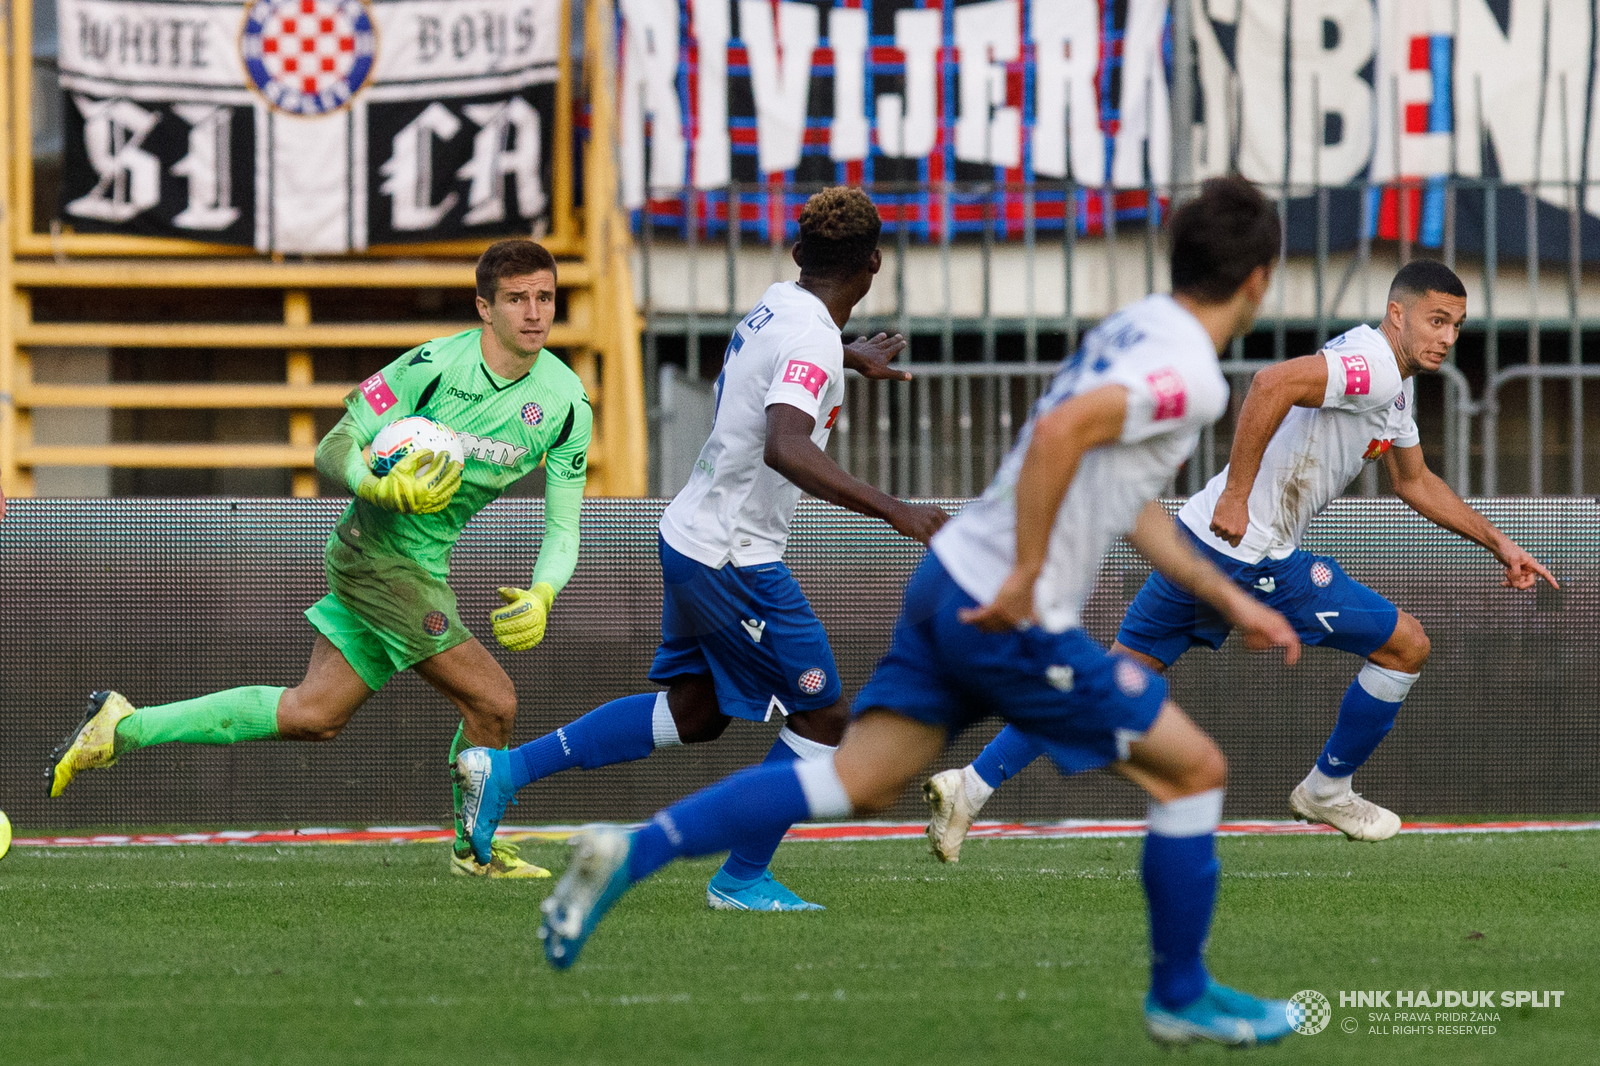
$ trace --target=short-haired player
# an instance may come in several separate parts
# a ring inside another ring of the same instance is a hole
[[[507,650],[524,651],[540,643],[552,602],[574,571],[592,420],[590,405],[579,377],[543,346],[556,317],[557,263],[548,250],[532,241],[517,238],[491,244],[476,265],[476,304],[482,326],[414,347],[393,361],[347,396],[345,414],[317,446],[316,465],[322,476],[347,486],[355,495],[325,547],[329,593],[304,613],[317,633],[303,681],[292,687],[247,685],[176,703],[135,708],[121,693],[93,693],[83,721],[51,755],[50,795],[59,795],[78,771],[111,765],[128,752],[160,743],[228,744],[261,739],[325,741],[335,738],[361,706],[397,672],[412,668],[457,707],[463,717],[449,755],[470,744],[500,747],[509,741],[518,700],[510,677],[461,621],[447,577],[451,549],[471,516],[545,462],[545,530],[528,588],[500,588],[505,605],[491,613],[494,635]],[[364,451],[384,426],[410,414],[431,417],[467,438],[465,465],[426,451],[412,453],[381,477],[370,471]],[[458,815],[451,870],[461,875],[520,878],[549,876],[504,844],[477,862],[465,840]]]
[[[1220,985],[1209,976],[1202,957],[1219,877],[1212,839],[1220,818],[1227,763],[1213,742],[1166,697],[1166,682],[1130,658],[1107,652],[1084,633],[1079,620],[1106,551],[1124,533],[1159,569],[1215,607],[1255,647],[1284,646],[1293,661],[1300,647],[1288,620],[1250,596],[1185,544],[1155,497],[1193,449],[1201,429],[1224,411],[1228,389],[1217,362],[1217,350],[1251,325],[1277,255],[1280,228],[1273,207],[1241,178],[1212,181],[1172,218],[1173,296],[1151,296],[1105,319],[1055,377],[986,493],[943,528],[909,584],[889,651],[854,703],[854,720],[835,757],[745,770],[667,809],[633,835],[609,828],[586,832],[571,866],[544,907],[545,954],[556,966],[570,966],[603,914],[627,888],[675,858],[707,854],[770,835],[802,820],[868,814],[888,808],[955,733],[993,713],[1030,734],[1067,775],[1111,765],[1152,794],[1143,866],[1152,938],[1152,986],[1144,1007],[1147,1029],[1160,1040],[1249,1044],[1279,1039],[1289,1030],[1284,1001],[1264,1000]]]
[[[802,491],[887,522],[906,536],[926,543],[947,517],[938,507],[904,503],[846,474],[823,451],[844,400],[844,371],[848,364],[872,377],[906,377],[887,362],[905,343],[881,336],[847,351],[839,333],[879,270],[880,215],[860,189],[834,187],[810,197],[800,217],[800,238],[793,252],[800,280],[774,284],[734,330],[716,386],[717,406],[712,430],[688,482],[663,512],[659,547],[664,590],[662,640],[648,676],[667,690],[622,697],[510,753],[475,748],[462,753],[456,765],[469,797],[464,807],[473,846],[484,855],[511,796],[521,787],[565,770],[640,760],[661,747],[713,741],[734,718],[785,722],[766,762],[820,759],[833,753],[849,717],[827,635],[782,559],[795,506]],[[708,885],[707,902],[713,908],[773,911],[817,909],[772,877],[768,867],[784,831],[781,827],[765,837],[743,841]]]
[[[1527,590],[1540,578],[1557,585],[1547,569],[1465,502],[1426,466],[1415,419],[1414,376],[1439,370],[1466,317],[1466,289],[1453,271],[1436,261],[1417,260],[1402,268],[1392,281],[1384,319],[1377,329],[1362,324],[1327,342],[1320,352],[1274,365],[1257,373],[1240,412],[1228,466],[1180,509],[1178,519],[1192,545],[1262,601],[1284,612],[1296,625],[1302,642],[1345,650],[1367,660],[1341,701],[1336,726],[1311,770],[1289,797],[1296,816],[1335,827],[1352,840],[1378,841],[1395,835],[1401,818],[1351,790],[1352,776],[1387,734],[1429,654],[1429,639],[1417,619],[1346,575],[1334,559],[1309,554],[1299,544],[1313,517],[1343,492],[1369,462],[1383,461],[1397,495],[1425,518],[1486,548],[1504,568],[1504,586]],[[1221,646],[1230,628],[1224,619],[1156,573],[1130,603],[1115,648],[1162,672],[1193,645]],[[1008,727],[968,767],[938,773],[927,784],[932,852],[943,861],[957,861],[962,841],[983,803],[997,786],[1041,754],[1025,735]]]

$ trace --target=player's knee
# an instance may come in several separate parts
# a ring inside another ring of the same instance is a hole
[[[695,677],[674,682],[668,690],[668,705],[681,741],[685,744],[705,743],[718,739],[727,727],[729,718],[721,712],[716,696],[714,685],[709,677]]]
[[[842,699],[829,707],[791,715],[787,723],[791,730],[808,740],[834,747],[840,744],[850,720],[848,702]]]
[[[1419,621],[1414,617],[1404,612],[1400,612],[1393,636],[1382,651],[1388,652],[1388,662],[1378,662],[1379,665],[1409,673],[1419,673],[1427,661],[1431,650],[1431,641]]]
[[[1199,752],[1174,783],[1183,795],[1191,795],[1226,787],[1228,772],[1226,757],[1214,743],[1208,743],[1203,751]]]
[[[330,714],[326,708],[320,706],[298,688],[292,688],[285,691],[280,700],[278,714],[278,734],[282,739],[306,742],[328,742],[337,738],[348,720],[347,716]]]

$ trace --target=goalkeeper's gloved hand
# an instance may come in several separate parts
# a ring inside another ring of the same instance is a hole
[[[368,474],[357,487],[356,494],[361,498],[379,507],[402,514],[432,514],[446,508],[461,482],[463,464],[453,461],[447,453],[419,450],[406,456],[383,477]]]
[[[494,635],[501,645],[512,651],[524,651],[532,648],[540,642],[544,634],[549,610],[555,596],[555,589],[548,583],[538,582],[528,590],[504,587],[497,590],[507,605],[492,612]]]

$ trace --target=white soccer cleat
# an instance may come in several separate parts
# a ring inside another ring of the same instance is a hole
[[[924,786],[924,795],[929,807],[930,821],[926,834],[930,842],[932,854],[941,862],[958,863],[961,847],[981,807],[981,802],[974,803],[966,787],[964,769],[952,769],[935,774]]]
[[[1319,801],[1312,795],[1302,782],[1291,793],[1290,804],[1295,814],[1303,820],[1327,824],[1345,834],[1351,840],[1375,842],[1388,839],[1398,832],[1402,824],[1399,816],[1351,791],[1332,801]]]

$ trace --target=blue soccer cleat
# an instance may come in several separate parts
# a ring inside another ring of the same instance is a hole
[[[741,881],[728,874],[726,870],[720,869],[707,886],[707,903],[710,908],[724,910],[788,912],[825,910],[824,906],[803,900],[791,890],[773,878],[770,872],[764,872],[761,877],[751,881]]]
[[[461,820],[469,838],[474,856],[479,865],[486,866],[494,861],[491,848],[495,832],[514,793],[510,783],[511,772],[508,754],[504,751],[482,747],[472,747],[459,752],[454,768],[455,778],[462,791]]]
[[[543,940],[546,958],[551,965],[559,969],[571,968],[594,929],[614,903],[630,888],[629,863],[633,835],[612,826],[597,826],[578,834],[573,840],[575,852],[572,862],[552,893],[540,904],[544,917],[537,935]]]
[[[1259,998],[1230,988],[1208,979],[1208,986],[1199,999],[1180,1010],[1172,1011],[1161,1007],[1152,996],[1147,996],[1145,1003],[1145,1026],[1151,1037],[1160,1044],[1186,1044],[1203,1040],[1234,1046],[1250,1046],[1275,1042],[1292,1031],[1288,1013],[1289,1001]]]

